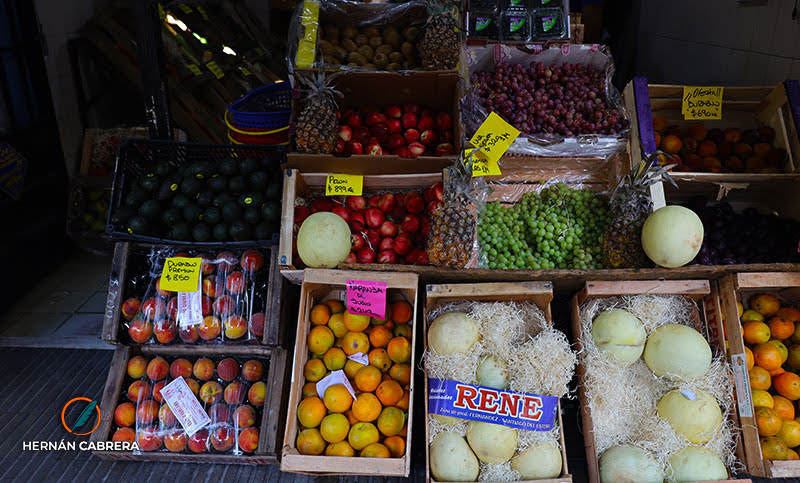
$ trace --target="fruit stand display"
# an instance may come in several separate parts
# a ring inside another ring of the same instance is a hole
[[[730,275],[719,281],[721,312],[726,331],[731,363],[734,369],[738,410],[742,423],[742,438],[748,473],[771,478],[800,477],[800,466],[795,455],[800,445],[800,424],[795,419],[796,402],[800,397],[800,361],[798,357],[798,339],[795,327],[800,327],[800,311],[796,308],[800,298],[800,275],[792,273],[743,273]]]
[[[105,459],[238,464],[277,464],[284,419],[280,410],[287,395],[284,380],[287,368],[287,352],[281,348],[251,347],[229,347],[224,350],[208,347],[195,347],[119,346],[115,351],[99,410],[101,415],[98,428],[91,436],[93,442],[110,441],[138,442],[139,452],[95,451],[95,455]],[[201,401],[203,412],[207,414],[212,424],[189,435],[179,424],[176,416],[165,402],[162,390],[178,378],[183,378],[191,393]]]
[[[411,464],[411,438],[413,426],[415,347],[418,277],[414,274],[321,270],[306,270],[302,286],[292,375],[281,466],[282,471],[317,474],[409,476]],[[384,298],[385,318],[355,314],[348,302],[351,281],[367,281],[385,284]]]
[[[734,403],[731,370],[726,358],[724,342],[713,335],[722,333],[720,318],[702,320],[696,302],[711,293],[709,283],[703,280],[663,281],[589,282],[572,300],[572,329],[579,351],[578,386],[590,482],[620,481],[630,474],[637,474],[636,481],[663,481],[666,476],[682,481],[724,480],[737,465],[736,442],[740,428]]]

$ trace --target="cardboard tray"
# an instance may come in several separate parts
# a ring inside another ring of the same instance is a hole
[[[118,242],[115,247],[109,281],[109,286],[101,338],[106,341],[116,344],[121,342],[119,331],[120,327],[120,312],[122,303],[126,300],[126,288],[128,279],[131,275],[128,270],[132,254],[141,250],[147,250],[155,245],[130,242]],[[261,343],[268,346],[279,346],[284,344],[286,332],[281,324],[281,320],[287,319],[291,303],[282,303],[284,297],[286,282],[280,275],[277,265],[277,253],[271,245],[254,247],[263,253],[268,260],[268,292],[265,305],[265,324],[263,337]],[[196,348],[205,346],[210,347],[216,347],[218,351],[225,350],[232,346],[241,346],[243,343],[209,343],[203,344],[182,345],[185,347]],[[182,344],[148,344],[163,348]],[[245,247],[236,246],[231,248],[239,250]],[[184,249],[191,249],[196,247],[178,247]],[[217,247],[216,252],[225,248]],[[203,250],[207,247],[197,247]]]
[[[587,300],[627,295],[652,294],[675,295],[685,295],[696,302],[713,295],[708,280],[676,280],[670,281],[654,280],[652,281],[588,281],[580,292],[573,297],[570,305],[572,330],[578,352],[582,351],[581,337],[583,332],[580,317],[580,306]],[[579,356],[577,372],[579,384],[578,389],[581,410],[580,414],[583,430],[590,483],[600,483],[598,456],[596,448],[591,410],[587,401],[583,381],[585,373],[585,368]],[[695,322],[695,328],[720,351],[725,351],[724,342],[718,336],[722,331],[721,321],[717,319],[701,321],[698,310],[698,318]],[[733,418],[738,428],[739,424],[736,410],[727,415]],[[742,454],[737,448],[737,457],[743,461]],[[724,480],[729,482],[734,481],[732,475],[730,480]]]
[[[747,470],[751,475],[772,478],[800,477],[800,461],[774,461],[763,458],[756,424],[749,380],[746,367],[746,356],[744,350],[744,344],[736,302],[742,302],[745,307],[749,298],[757,293],[771,293],[783,301],[796,305],[800,303],[800,273],[777,273],[764,272],[732,274],[719,281],[719,304],[715,310],[724,317],[724,327],[729,345],[729,356],[734,368],[734,377],[737,408],[742,424],[742,440]]]
[[[301,455],[296,448],[296,438],[300,428],[297,419],[297,407],[301,399],[302,388],[305,383],[304,366],[309,357],[306,342],[309,329],[309,314],[314,305],[332,296],[341,299],[345,294],[346,280],[366,280],[387,283],[389,300],[405,300],[411,304],[413,316],[410,322],[412,329],[412,360],[416,351],[418,277],[414,274],[362,272],[339,270],[307,269],[305,273],[302,286],[292,373],[285,432],[280,471],[321,475],[354,475],[409,476],[411,463],[411,444],[413,432],[413,414],[415,393],[414,370],[411,371],[410,390],[405,455],[400,458],[374,458]],[[416,365],[411,361],[412,369]]]
[[[135,347],[118,346],[115,350],[100,406],[101,418],[98,429],[91,434],[91,442],[110,441],[115,410],[126,374],[127,362],[133,355],[142,354],[148,356],[218,356],[249,357],[269,359],[269,367],[266,382],[269,393],[263,409],[258,448],[252,455],[172,453],[167,451],[143,452],[136,454],[132,452],[112,451],[93,451],[94,455],[104,459],[130,461],[153,461],[177,463],[266,464],[274,464],[278,462],[280,443],[280,438],[283,428],[286,397],[287,355],[285,349],[249,346],[227,347],[223,350],[218,347],[201,347],[155,346],[151,345]]]

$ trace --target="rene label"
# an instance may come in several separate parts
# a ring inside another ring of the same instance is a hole
[[[188,435],[190,437],[211,422],[210,418],[181,375],[180,376],[162,388],[161,393],[166,403]]]
[[[163,290],[179,292],[195,292],[199,290],[199,284],[202,258],[172,257],[165,260],[160,280],[160,288]]]
[[[385,319],[387,284],[383,282],[349,280],[346,282],[347,292],[347,309],[349,313],[356,314],[365,315],[383,320]]]

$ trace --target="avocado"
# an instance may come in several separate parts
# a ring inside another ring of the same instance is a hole
[[[205,223],[198,223],[192,230],[192,236],[195,241],[202,242],[208,241],[211,238],[212,234],[211,228]]]
[[[161,202],[170,198],[178,192],[180,188],[179,184],[181,180],[180,175],[174,174],[169,176],[163,180],[159,189],[158,198]]]
[[[247,185],[244,176],[234,176],[229,179],[228,184],[228,190],[233,193],[242,193],[247,189]]]
[[[222,210],[215,206],[210,206],[212,207],[207,207],[204,213],[204,221],[210,225],[215,225],[222,221]]]
[[[133,208],[138,208],[144,201],[148,199],[148,194],[138,188],[133,188],[126,197],[124,201],[125,206]]]
[[[272,231],[268,223],[262,222],[255,226],[254,231],[254,238],[257,240],[266,240],[271,239]]]
[[[189,204],[184,207],[182,212],[184,220],[189,223],[193,224],[201,220],[202,214],[203,212],[201,208],[194,204]]]
[[[172,199],[172,205],[177,208],[182,209],[190,203],[189,198],[185,195],[181,193],[177,193]]]
[[[125,223],[137,214],[135,210],[129,207],[125,206],[121,206],[115,211],[110,220],[112,224],[116,225]]]
[[[266,172],[262,171],[255,171],[249,175],[248,181],[251,189],[255,191],[260,191],[264,189],[267,185],[269,181],[269,178]]]
[[[202,161],[191,164],[188,168],[187,167],[186,176],[192,177],[198,180],[202,180],[207,178],[211,176],[212,172],[212,167],[210,163]]]
[[[236,221],[241,219],[242,215],[242,211],[240,207],[234,202],[230,201],[222,207],[222,216],[225,221],[229,223]]]
[[[190,231],[189,224],[182,222],[178,222],[170,228],[168,237],[171,239],[180,240],[188,240],[190,237]]]
[[[242,175],[248,175],[256,171],[259,167],[259,163],[256,159],[250,158],[245,158],[240,161],[239,170]]]
[[[184,177],[180,185],[181,191],[185,194],[191,199],[195,197],[200,190],[202,184],[200,180],[195,178],[189,177]]]
[[[280,182],[276,181],[271,181],[267,186],[265,192],[265,196],[269,199],[275,200],[280,199],[281,195],[281,186]]]
[[[129,233],[138,234],[143,234],[147,232],[149,228],[149,225],[146,219],[142,216],[137,215],[131,218],[128,223],[128,229]]]
[[[226,204],[234,199],[232,195],[226,191],[220,193],[214,198],[213,203],[214,206],[221,208]]]
[[[196,198],[197,204],[202,207],[207,207],[213,204],[214,197],[214,193],[209,190],[204,190],[199,192]]]
[[[249,206],[244,209],[243,219],[248,223],[253,224],[258,224],[261,220],[261,214],[259,208],[255,206]]]
[[[173,168],[168,162],[161,162],[156,165],[155,170],[156,175],[161,177],[165,177],[172,172]]]
[[[161,216],[161,220],[164,225],[170,226],[182,220],[182,210],[176,207],[170,207],[162,212]]]
[[[260,193],[244,193],[237,199],[237,203],[242,207],[255,206],[257,207],[264,203],[264,196]]]
[[[141,204],[138,210],[138,214],[144,217],[149,220],[157,219],[161,209],[159,202],[151,199],[147,200]]]
[[[207,180],[207,186],[212,190],[217,193],[222,192],[226,190],[228,186],[228,177],[221,175],[216,175]]]
[[[213,231],[213,238],[217,241],[223,241],[228,240],[228,225],[224,223],[221,223],[214,226]]]
[[[154,191],[159,188],[162,180],[153,173],[148,173],[145,177],[140,179],[139,186],[145,191],[149,193]]]
[[[261,211],[264,221],[270,222],[274,221],[278,219],[280,215],[280,208],[278,203],[273,201],[268,201],[262,205],[262,209]]]
[[[228,176],[232,176],[238,173],[238,167],[239,163],[234,159],[228,158],[219,163],[219,172],[223,175]]]
[[[229,234],[231,238],[235,241],[243,241],[248,240],[252,238],[252,228],[246,223],[242,221],[237,221],[232,223],[229,228]]]

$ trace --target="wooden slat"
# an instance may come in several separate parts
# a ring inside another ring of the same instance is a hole
[[[756,272],[752,273],[740,273],[735,276],[734,281],[734,290],[753,288],[757,288],[770,289],[787,287],[800,286],[800,273],[761,272]]]
[[[109,281],[109,286],[104,315],[104,319],[101,337],[102,339],[110,342],[114,342],[118,340],[119,322],[123,293],[125,289],[125,283],[127,279],[127,262],[130,250],[130,243],[126,242],[118,242],[115,247]]]

